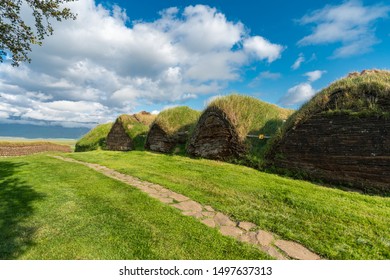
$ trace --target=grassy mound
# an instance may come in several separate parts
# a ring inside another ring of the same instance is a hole
[[[325,181],[337,185],[344,185],[366,191],[389,192],[388,176],[390,169],[389,129],[390,107],[390,72],[382,70],[365,70],[360,73],[354,72],[343,78],[334,82],[322,90],[290,117],[283,128],[271,142],[266,153],[267,165],[279,172],[308,179]]]
[[[344,114],[356,117],[373,116],[390,118],[390,71],[380,70],[365,70],[360,73],[355,72],[351,73],[346,77],[336,81],[326,88],[321,91],[305,104],[288,119],[284,131],[309,118],[313,115],[318,113],[325,114]]]
[[[118,117],[117,121],[121,123],[127,135],[132,139],[134,144],[134,148],[138,150],[143,150],[146,137],[150,126],[155,119],[157,115],[153,115],[146,112],[141,112],[136,114],[130,115],[125,114]]]
[[[200,115],[200,112],[192,109],[186,106],[180,106],[178,107],[171,108],[163,111],[158,115],[154,123],[158,125],[162,129],[169,135],[173,135],[180,131],[188,130],[190,128],[195,124]]]
[[[243,145],[245,152],[243,156],[238,159],[233,159],[233,162],[237,162],[257,168],[262,168],[264,152],[268,142],[267,139],[260,140],[257,136],[261,134],[272,137],[284,123],[284,122],[293,112],[292,110],[281,108],[275,105],[264,102],[252,97],[236,94],[217,98],[211,102],[205,112],[216,108],[216,111],[221,111],[230,124],[237,135],[239,145]]]
[[[163,110],[157,117],[153,124],[152,124],[145,143],[145,149],[157,152],[168,153],[185,154],[185,146],[188,139],[189,133],[193,128],[195,126],[200,114],[201,113],[186,106],[181,106]]]
[[[75,146],[75,151],[77,152],[81,152],[94,150],[101,149],[105,149],[106,145],[106,138],[113,124],[114,123],[107,123],[105,124],[101,124],[92,129],[77,142]]]
[[[234,126],[241,141],[245,141],[247,134],[274,134],[286,119],[291,115],[293,111],[289,109],[284,109],[272,104],[264,102],[252,97],[242,95],[234,94],[232,95],[217,98],[210,103],[208,107],[217,107],[225,113]]]

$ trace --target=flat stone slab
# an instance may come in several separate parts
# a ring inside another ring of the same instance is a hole
[[[216,227],[215,221],[212,219],[208,218],[208,219],[201,220],[201,222],[209,227],[213,227],[212,228]]]
[[[171,193],[169,196],[175,200],[179,202],[181,202],[189,200],[189,198],[183,195],[176,193]]]
[[[287,260],[289,259],[278,251],[278,250],[271,246],[261,246],[261,249],[267,253],[271,256],[277,259],[278,260]]]
[[[242,235],[243,231],[240,229],[234,226],[221,226],[220,228],[220,232],[224,235],[227,236],[237,237],[236,238]]]
[[[301,245],[295,242],[282,240],[275,241],[275,245],[283,251],[289,256],[292,258],[300,260],[319,260],[320,256],[317,255]]]
[[[204,207],[204,209],[210,212],[214,212],[215,211],[212,207],[207,205],[207,206]]]
[[[182,210],[184,212],[201,212],[202,210],[202,206],[198,203],[194,201],[186,201],[175,204],[172,205],[178,209]]]
[[[163,187],[159,185],[155,184],[151,184],[153,185],[150,185],[150,187],[160,191],[161,189],[162,191]]]
[[[260,230],[256,232],[256,238],[260,245],[261,244],[263,246],[269,246],[272,242],[274,240],[274,236],[270,233],[266,231]]]
[[[160,199],[158,200],[166,204],[170,204],[173,203],[173,199],[172,198],[162,197],[157,198]]]
[[[249,243],[253,244],[257,244],[258,242],[256,237],[256,233],[254,232],[246,232],[242,234],[239,238],[240,241]]]
[[[158,194],[158,191],[155,189],[148,187],[142,187],[142,190],[150,195],[153,194]]]
[[[203,217],[202,213],[200,212],[191,211],[187,212],[183,212],[182,214],[187,216],[191,216],[196,218],[199,219]]]
[[[236,226],[236,223],[231,220],[230,219],[229,217],[219,212],[215,215],[214,219],[217,225],[224,226]]]
[[[239,221],[238,226],[241,228],[247,231],[251,230],[253,228],[257,226],[253,223],[249,222],[240,222]]]
[[[202,212],[203,216],[210,217],[214,217],[215,216],[215,212],[204,211]]]

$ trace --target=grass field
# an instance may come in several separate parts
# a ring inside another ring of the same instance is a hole
[[[75,145],[77,141],[76,139],[72,139],[50,138],[34,138],[36,139],[21,138],[15,137],[17,138],[11,137],[0,137],[0,145],[3,141],[4,142],[10,143],[8,142],[17,143],[23,143],[42,142],[50,142],[55,144],[66,145],[74,146]]]
[[[178,210],[163,204],[132,187],[106,177],[78,164],[63,162],[41,154],[14,158],[0,158],[0,259],[263,259],[268,257],[252,247],[223,236],[191,217],[182,216]],[[209,205],[239,221],[252,221],[262,229],[270,231],[285,239],[297,241],[327,259],[390,259],[390,197],[371,196],[318,186],[311,183],[260,172],[250,168],[214,161],[136,151],[126,153],[120,152],[95,151],[65,155],[80,160],[98,163],[139,178],[160,184],[205,205]]]
[[[132,187],[106,177],[83,166],[64,162],[42,154],[30,156],[9,158],[0,158],[0,259],[267,259],[268,257],[254,248],[219,234],[216,229],[211,229],[192,218],[181,215],[179,211],[163,204]]]
[[[97,163],[107,166],[123,173],[129,174],[167,187],[205,205],[207,204],[239,221],[244,220],[253,222],[263,229],[271,231],[286,239],[297,241],[324,257],[330,259],[390,259],[390,197],[371,196],[323,187],[305,181],[295,180],[261,172],[245,167],[215,161],[190,159],[190,158],[134,151],[129,153],[107,152],[92,152],[70,155],[76,159]]]

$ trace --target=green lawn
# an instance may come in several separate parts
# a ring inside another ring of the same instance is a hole
[[[162,185],[175,191],[183,194],[203,204],[208,204],[238,220],[244,220],[253,222],[261,228],[274,232],[284,238],[300,242],[325,258],[332,259],[390,259],[390,197],[371,196],[323,187],[305,181],[295,180],[261,172],[245,167],[214,161],[136,151],[126,153],[116,152],[100,152],[75,153],[70,156],[76,159],[102,164],[127,174]]]
[[[249,245],[238,242],[231,238],[220,235],[216,229],[209,228],[192,217],[183,216],[179,210],[163,204],[132,187],[106,177],[82,165],[64,162],[44,155],[36,155],[16,158],[0,158],[0,259],[268,259],[266,255]],[[88,155],[104,155],[98,153]]]

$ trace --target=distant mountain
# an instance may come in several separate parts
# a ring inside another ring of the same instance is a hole
[[[67,128],[59,126],[42,126],[23,124],[4,124],[0,123],[0,136],[9,137],[39,138],[61,138],[78,139],[89,131],[91,129],[85,128]]]

